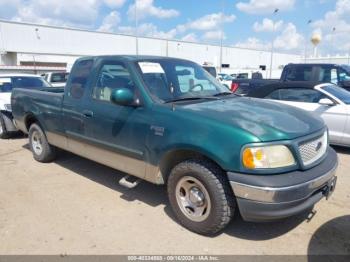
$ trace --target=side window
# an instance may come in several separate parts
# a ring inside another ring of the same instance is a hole
[[[311,80],[312,72],[312,66],[292,66],[288,69],[287,73],[286,78],[287,81],[309,81]]]
[[[11,92],[13,87],[12,83],[11,78],[2,77],[1,79],[0,77],[0,93],[5,92]]]
[[[110,102],[110,98],[113,90],[122,88],[126,88],[130,89],[134,94],[136,90],[134,83],[128,70],[124,64],[116,61],[110,61],[104,63],[100,68],[93,92],[93,98],[99,100]]]
[[[341,69],[340,68],[338,72],[339,76],[339,81],[341,82],[346,81],[350,81],[350,73],[345,71],[346,70]]]
[[[82,60],[78,62],[77,63],[74,67],[74,68],[71,74],[70,87],[70,91],[69,89],[68,96],[69,96],[76,99],[79,99],[83,97],[87,84],[88,79],[92,69],[93,63],[93,59],[88,59],[90,60]]]
[[[280,89],[280,100],[289,101],[299,102],[314,103],[318,103],[320,99],[325,98],[325,95],[324,95],[320,92],[316,90],[303,88],[292,88],[288,89]]]
[[[337,74],[337,70],[336,68],[326,67],[319,67],[318,81],[323,82],[330,82],[336,84],[338,83]]]
[[[280,89],[276,89],[278,90],[275,90],[269,94],[265,97],[267,99],[280,100]]]

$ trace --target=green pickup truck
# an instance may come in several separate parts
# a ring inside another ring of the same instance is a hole
[[[171,207],[179,222],[187,228],[201,234],[212,234],[224,228],[230,221],[234,214],[239,212],[245,221],[268,221],[288,217],[307,210],[324,197],[328,198],[335,188],[336,181],[337,155],[328,145],[328,133],[324,122],[299,109],[269,101],[236,96],[222,86],[200,66],[190,61],[174,58],[146,56],[100,56],[79,58],[73,66],[65,89],[30,90],[14,89],[12,96],[12,107],[15,125],[29,136],[29,144],[36,161],[47,162],[54,160],[57,147],[130,174],[120,179],[120,184],[132,188],[142,180],[161,185],[166,184]]]

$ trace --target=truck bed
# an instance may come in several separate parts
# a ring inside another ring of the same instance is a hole
[[[278,79],[236,79],[232,80],[232,83],[237,85],[237,88],[235,89],[235,93],[239,95],[245,95],[252,91],[253,90],[257,89],[260,87],[276,82],[281,81]]]
[[[37,118],[47,131],[56,133],[59,132],[59,133],[63,132],[62,115],[62,105],[64,92],[64,88],[48,88],[40,90],[27,89],[19,88],[15,88],[12,93],[11,102],[13,110],[13,115],[16,120],[16,127],[26,133],[28,130],[26,125],[29,117],[28,112],[35,112]]]

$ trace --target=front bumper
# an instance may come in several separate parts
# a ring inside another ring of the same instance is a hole
[[[308,170],[302,171],[295,171],[282,174],[272,175],[253,175],[228,172],[228,177],[233,191],[236,197],[238,206],[243,219],[247,221],[267,221],[279,219],[291,216],[299,213],[310,208],[325,196],[333,192],[336,180],[335,173],[338,163],[336,152],[331,148],[329,148],[325,159],[318,165]]]

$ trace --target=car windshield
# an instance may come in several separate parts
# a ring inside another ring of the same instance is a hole
[[[11,92],[13,88],[19,88],[36,89],[40,89],[50,87],[52,86],[40,77],[38,77],[18,76],[20,77],[0,77],[0,92],[3,93],[7,92]]]
[[[172,101],[198,99],[205,99],[214,98],[220,94],[227,94],[228,92],[227,88],[223,87],[219,82],[200,66],[195,63],[188,61],[173,59],[152,59],[150,60],[145,60],[137,62],[136,64],[146,85],[149,92],[154,99],[159,102],[164,103]]]
[[[231,75],[224,74],[220,74],[219,73],[220,77],[222,77],[223,80],[233,80],[233,77],[229,76]]]
[[[68,73],[61,72],[63,73],[52,73],[51,80],[52,83],[64,83],[66,82],[68,77]]]
[[[328,86],[323,86],[322,89],[330,94],[334,96],[340,100],[344,103],[346,104],[350,104],[350,92],[346,91],[346,90],[335,85],[326,85]]]

